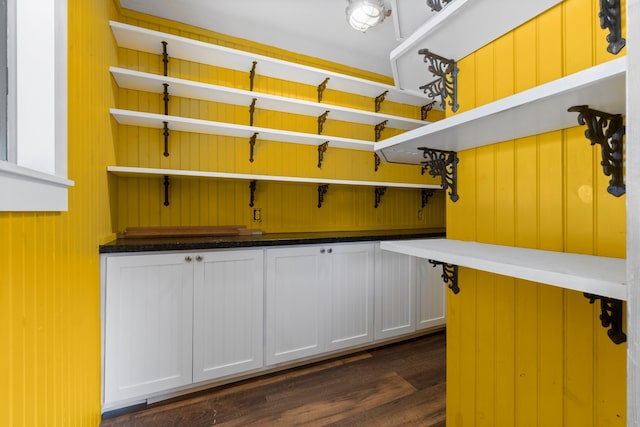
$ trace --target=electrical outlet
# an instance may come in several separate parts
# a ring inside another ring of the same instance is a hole
[[[417,213],[417,217],[418,221],[422,221],[423,219],[423,210],[421,209],[419,209]]]
[[[262,221],[261,212],[261,208],[254,208],[253,211],[253,221],[256,222],[260,222]]]

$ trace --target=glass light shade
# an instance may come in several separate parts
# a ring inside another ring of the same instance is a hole
[[[385,16],[384,6],[381,1],[373,0],[349,0],[349,3],[346,9],[347,20],[352,27],[357,30],[363,32],[383,21]]]

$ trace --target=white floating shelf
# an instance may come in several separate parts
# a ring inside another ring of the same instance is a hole
[[[423,56],[418,54],[419,49],[427,49],[440,56],[457,61],[524,23],[563,0],[454,0],[420,27],[400,45],[391,52],[390,56],[394,80],[397,87],[411,93],[424,96],[419,87],[433,80],[423,60]]]
[[[375,125],[387,120],[386,127],[408,130],[423,126],[430,122],[379,113],[285,97],[215,85],[163,76],[115,67],[111,67],[110,70],[120,88],[139,90],[155,93],[162,93],[164,89],[163,84],[168,84],[168,91],[171,96],[176,96],[237,105],[248,106],[256,99],[256,108],[318,117],[326,111],[330,111],[326,119]]]
[[[625,86],[627,62],[626,57],[621,57],[602,64],[456,115],[423,127],[415,129],[387,139],[376,144],[376,151],[383,160],[390,162],[417,164],[423,161],[421,147],[451,151],[458,151],[514,139],[577,126],[578,113],[566,111],[571,107],[577,105],[587,105],[591,108],[613,114],[624,114],[626,106]]]
[[[247,76],[252,67],[253,60],[257,62],[256,71],[256,79],[261,75],[316,86],[322,83],[326,78],[330,78],[326,88],[345,92],[358,94],[374,98],[387,91],[386,100],[417,106],[427,105],[430,101],[425,95],[410,94],[399,90],[394,86],[289,62],[265,56],[237,50],[178,36],[116,22],[109,21],[118,46],[145,52],[157,54],[162,54],[162,41],[166,41],[169,58],[176,58],[235,70],[246,71]]]
[[[152,128],[163,129],[165,121],[170,131],[177,131],[245,138],[250,139],[254,133],[258,133],[257,140],[275,141],[318,146],[328,141],[330,148],[342,148],[373,152],[374,142],[322,135],[311,134],[251,126],[203,120],[151,113],[117,109],[111,109],[110,112],[119,124]]]
[[[455,240],[439,239],[428,239],[424,240],[396,241],[381,242],[381,249],[489,272],[587,293],[623,300],[627,300],[626,273],[626,260],[624,259],[539,250]],[[460,290],[464,293],[464,282],[459,282]]]
[[[441,189],[442,187],[437,185],[406,183],[390,182],[368,181],[331,179],[304,177],[281,176],[233,173],[202,171],[148,168],[110,166],[106,168],[108,172],[118,176],[131,177],[147,177],[166,176],[190,178],[213,179],[250,180],[280,182],[287,182],[321,184],[378,187],[410,188],[417,189]]]

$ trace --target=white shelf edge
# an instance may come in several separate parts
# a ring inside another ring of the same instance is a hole
[[[521,92],[479,107],[381,141],[376,146],[376,151],[384,161],[407,163],[420,163],[422,153],[417,151],[417,146],[426,146],[430,148],[451,151],[458,151],[552,131],[578,126],[577,113],[567,112],[568,108],[574,105],[588,105],[592,108],[614,114],[625,112],[625,96],[626,57],[620,57],[584,70]]]
[[[126,69],[112,66],[110,71],[120,88],[146,91],[154,93],[162,93],[164,83],[169,85],[168,89],[169,95],[245,106],[249,106],[254,98],[257,99],[256,107],[258,108],[298,114],[318,116],[326,111],[330,111],[327,118],[331,120],[338,120],[375,125],[387,119],[387,127],[409,130],[429,124],[427,121],[334,105],[321,103],[245,90],[198,82]]]
[[[168,176],[192,178],[226,179],[239,180],[250,180],[280,182],[309,183],[316,184],[342,185],[376,187],[410,188],[413,189],[441,189],[441,185],[388,182],[349,180],[316,178],[251,174],[204,171],[184,170],[153,168],[126,167],[118,166],[107,166],[107,172],[120,176]]]
[[[139,27],[114,21],[109,22],[117,42],[118,46],[151,53],[162,54],[162,48],[161,41],[168,41],[168,56],[205,64],[249,72],[253,61],[258,61],[256,74],[317,86],[323,82],[326,77],[330,78],[327,88],[351,93],[355,93],[374,98],[388,90],[386,100],[417,106],[427,105],[430,101],[426,96],[421,97],[405,93],[394,86],[286,61],[203,42],[196,40]],[[226,63],[222,61],[223,57],[227,59]]]
[[[329,141],[329,148],[342,148],[373,152],[374,148],[374,142],[323,135],[312,134],[252,126],[212,121],[128,110],[111,108],[110,112],[119,124],[152,128],[163,129],[163,123],[167,122],[170,131],[192,132],[196,133],[246,138],[250,138],[254,133],[258,133],[257,140],[274,141],[317,146]]]
[[[627,300],[626,271],[626,260],[624,259],[531,249],[446,239],[425,239],[423,240],[395,241],[381,242],[381,249],[433,260],[516,278],[622,300]],[[460,290],[464,293],[464,283],[460,282]]]

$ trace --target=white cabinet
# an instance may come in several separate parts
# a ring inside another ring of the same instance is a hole
[[[104,409],[119,402],[131,401],[196,382],[239,373],[262,367],[263,287],[263,250],[231,250],[230,251],[135,255],[106,257],[106,272],[104,310]]]
[[[426,259],[415,257],[416,273],[416,330],[426,329],[441,326],[445,324],[446,316],[446,297],[448,288],[441,276],[442,272],[442,266],[432,266]]]
[[[332,244],[266,249],[266,364],[271,365],[369,342],[373,340],[373,243],[359,244]]]

